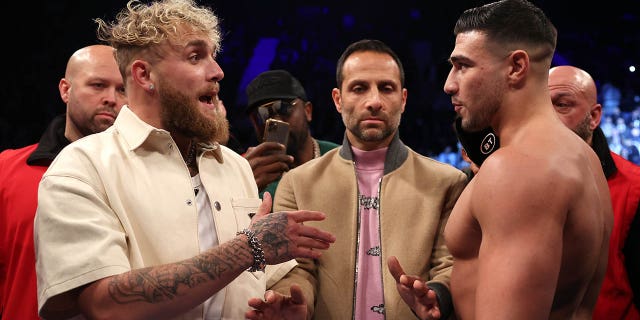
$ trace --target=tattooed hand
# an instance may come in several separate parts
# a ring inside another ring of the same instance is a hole
[[[268,264],[275,264],[287,261],[291,259],[300,257],[307,258],[319,258],[322,252],[312,249],[320,249],[324,250],[328,249],[331,243],[335,242],[335,236],[327,232],[320,229],[303,225],[303,221],[320,221],[325,219],[325,214],[321,212],[304,210],[283,212],[270,213],[272,202],[271,196],[268,192],[264,192],[263,201],[257,213],[253,218],[250,228],[255,234],[260,241],[266,260]]]

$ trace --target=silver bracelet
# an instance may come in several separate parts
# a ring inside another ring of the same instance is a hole
[[[251,248],[253,256],[253,263],[251,267],[247,269],[249,272],[264,271],[267,263],[264,254],[264,252],[259,241],[255,235],[254,232],[248,229],[244,229],[241,231],[236,233],[236,235],[243,234],[247,236],[248,240],[249,247]]]

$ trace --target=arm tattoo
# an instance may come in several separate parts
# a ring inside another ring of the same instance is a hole
[[[209,250],[190,259],[170,264],[133,270],[113,277],[108,286],[109,293],[112,299],[120,304],[124,304],[142,301],[150,303],[158,303],[171,300],[184,293],[185,288],[191,288],[201,285],[206,285],[223,277],[224,273],[238,269],[246,269],[253,260],[253,256],[240,239],[233,239],[229,244],[220,246],[214,250]]]
[[[272,213],[268,215],[263,219],[256,221],[252,227],[253,231],[261,236],[261,244],[264,251],[268,252],[267,256],[277,257],[282,256],[290,256],[289,248],[290,240],[287,235],[287,228],[288,222],[287,213],[283,212],[279,212],[277,213]]]

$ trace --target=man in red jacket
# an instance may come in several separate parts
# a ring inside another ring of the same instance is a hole
[[[583,70],[570,66],[559,66],[550,69],[548,86],[554,107],[561,120],[592,147],[600,159],[609,186],[614,214],[614,225],[610,239],[607,270],[593,314],[593,319],[618,320],[616,319],[633,320],[640,319],[640,285],[639,281],[640,263],[640,167],[609,150],[606,138],[599,126],[603,107],[598,103],[596,86],[591,76]]]
[[[0,153],[0,319],[38,319],[33,226],[37,203],[37,189],[42,176],[58,153],[68,144],[87,135],[105,130],[112,125],[126,99],[123,80],[115,60],[112,47],[104,45],[92,45],[77,50],[70,58],[67,64],[65,75],[59,82],[59,91],[62,99],[66,105],[66,114],[59,115],[51,122],[38,143],[18,149],[8,149]]]

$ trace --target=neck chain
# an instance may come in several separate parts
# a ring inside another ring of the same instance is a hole
[[[187,167],[196,168],[197,168],[196,161],[197,145],[198,144],[191,140],[187,156],[185,160]]]
[[[319,145],[317,141],[317,140],[312,138],[313,142],[313,147],[314,157],[312,158],[316,158],[320,157],[320,150]]]

